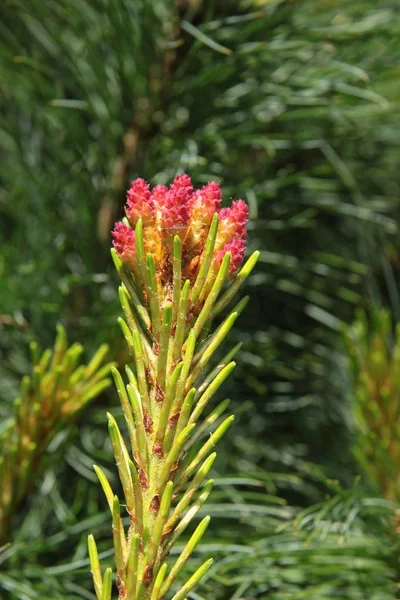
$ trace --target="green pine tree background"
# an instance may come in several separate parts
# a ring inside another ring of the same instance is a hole
[[[397,473],[396,454],[385,455],[391,442],[396,444],[398,411],[396,370],[385,378],[394,407],[383,427],[367,429],[360,416],[375,396],[363,383],[382,379],[381,341],[386,338],[390,355],[395,324],[400,320],[399,249],[400,181],[400,23],[396,0],[160,0],[4,0],[0,9],[0,63],[1,67],[0,162],[0,433],[8,419],[23,376],[30,373],[29,343],[36,340],[42,349],[53,345],[56,325],[62,322],[71,340],[82,342],[88,359],[103,342],[110,345],[110,359],[123,366],[131,359],[118,327],[118,281],[109,253],[113,222],[122,217],[126,187],[139,175],[152,183],[167,183],[179,172],[188,172],[198,187],[213,179],[221,183],[225,199],[241,197],[250,205],[248,252],[261,250],[258,266],[245,285],[251,301],[230,335],[233,342],[243,342],[234,376],[219,396],[231,398],[236,424],[221,444],[213,472],[215,485],[205,513],[214,518],[191,563],[198,566],[211,548],[216,561],[191,599],[387,600],[396,598],[400,577]],[[13,543],[0,550],[0,599],[94,599],[86,542],[88,533],[95,532],[103,565],[113,564],[108,510],[91,465],[101,463],[116,484],[105,411],[121,414],[116,392],[110,387],[81,412],[72,425],[59,432],[48,449],[44,468],[12,520]],[[362,343],[375,340],[367,375],[353,358],[362,341],[345,342],[346,334],[361,308],[366,312]],[[373,315],[386,306],[392,322],[384,326]],[[380,475],[382,468],[393,483],[390,495]]]

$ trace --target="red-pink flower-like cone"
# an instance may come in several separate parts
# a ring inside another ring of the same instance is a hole
[[[156,213],[162,210],[165,205],[166,199],[168,192],[168,188],[164,185],[158,185],[153,188],[151,194],[151,198],[154,204],[155,209]]]
[[[217,251],[221,249],[230,242],[236,239],[246,239],[246,228],[248,220],[248,207],[243,200],[240,199],[233,202],[231,207],[222,209],[219,214],[219,225],[216,246]]]
[[[215,213],[219,211],[222,198],[222,192],[220,186],[217,182],[210,182],[199,190],[195,191],[192,196],[190,203],[191,207],[190,222],[190,248],[196,247],[203,248],[212,219]]]
[[[225,244],[221,249],[214,253],[214,255],[206,281],[200,295],[200,300],[203,301],[211,289],[225,255],[229,252],[230,254],[230,259],[228,273],[228,277],[233,277],[239,268],[243,260],[246,246],[246,240],[243,238],[237,238]]]
[[[120,258],[131,270],[135,272],[137,268],[136,250],[135,243],[135,234],[131,227],[122,222],[117,222],[112,232],[113,244]]]
[[[200,295],[200,300],[204,300],[211,288],[222,262],[223,258],[227,252],[231,252],[231,256],[228,276],[232,276],[237,270],[243,258],[245,248],[246,236],[246,227],[248,219],[248,208],[243,200],[238,200],[233,202],[231,207],[219,210],[219,223],[217,236],[214,251],[214,257],[205,283]]]
[[[189,208],[189,203],[193,190],[190,178],[186,175],[181,175],[176,177],[163,199],[163,203],[160,207],[161,211],[161,230],[165,232],[169,238],[177,234],[183,242],[186,235],[190,217]]]
[[[132,182],[127,194],[127,200],[126,213],[129,220],[133,227],[136,225],[137,221],[141,218],[144,226],[151,223],[154,219],[155,213],[153,200],[151,196],[150,188],[149,184],[142,179],[138,178]]]
[[[203,252],[213,217],[217,213],[219,217],[218,231],[212,260],[200,299],[204,298],[213,282],[226,252],[232,253],[228,276],[233,276],[242,262],[245,248],[248,208],[243,200],[235,200],[229,208],[220,209],[222,195],[220,185],[216,182],[210,182],[194,192],[190,177],[186,175],[178,175],[169,188],[163,185],[157,185],[151,190],[149,184],[142,179],[133,181],[128,191],[126,213],[133,228],[141,217],[143,224],[143,239],[145,253],[151,253],[155,263],[159,289],[164,289],[167,299],[172,283],[172,248],[174,236],[179,236],[182,246],[182,276],[195,282],[203,260]],[[136,275],[137,267],[134,233],[132,229],[120,222],[115,228],[113,234],[114,245],[119,256]]]
[[[215,257],[215,261],[218,266],[222,263],[224,256],[229,252],[231,255],[228,274],[229,276],[233,276],[239,268],[243,260],[246,246],[246,241],[242,238],[236,239],[228,243],[224,246],[222,250],[218,251]]]
[[[191,179],[187,174],[177,175],[170,187],[171,191],[175,192],[179,190],[184,190],[185,194],[185,202],[188,202],[193,192],[193,187]]]

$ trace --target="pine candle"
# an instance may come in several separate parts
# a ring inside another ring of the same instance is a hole
[[[166,560],[173,545],[186,529],[209,495],[214,481],[206,479],[216,457],[214,447],[233,422],[233,416],[220,420],[230,401],[224,401],[203,416],[210,400],[236,365],[233,359],[239,348],[239,343],[212,367],[210,361],[246,305],[248,298],[242,299],[216,329],[212,328],[213,319],[228,305],[256,264],[259,253],[254,252],[239,271],[245,252],[248,210],[244,200],[235,200],[229,208],[220,208],[222,197],[219,183],[211,182],[195,191],[188,175],[179,175],[169,187],[158,185],[152,189],[142,178],[133,181],[127,194],[126,218],[116,224],[113,233],[113,258],[122,283],[119,294],[124,316],[119,322],[135,364],[135,372],[126,367],[127,385],[115,367],[113,373],[124,414],[129,440],[128,447],[113,416],[108,414],[109,430],[129,521],[127,530],[122,522],[119,499],[114,493],[103,471],[95,467],[112,514],[118,600],[159,599],[168,594],[206,530],[210,519],[207,515],[197,527],[173,566],[168,568]],[[112,574],[109,568],[102,575],[94,537],[89,535],[89,551],[95,591],[98,600],[110,600],[112,591]],[[173,596],[173,600],[183,600],[212,565],[209,558]]]

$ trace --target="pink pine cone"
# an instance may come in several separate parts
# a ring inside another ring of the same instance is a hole
[[[186,175],[181,175],[176,177],[166,194],[162,208],[161,217],[161,226],[166,229],[177,230],[178,235],[180,230],[185,229],[188,225],[190,216],[189,211],[189,201],[193,192],[193,188],[190,177]]]
[[[168,192],[168,188],[164,185],[158,185],[153,188],[153,189],[151,193],[151,197],[153,202],[155,206],[155,209],[164,207],[165,205],[166,200]]]
[[[246,243],[244,239],[236,239],[226,244],[216,255],[216,259],[217,263],[221,263],[226,253],[230,252],[231,256],[228,273],[230,277],[236,272],[242,263],[245,251]]]
[[[154,202],[151,196],[150,187],[148,183],[140,177],[132,182],[127,194],[127,202],[126,213],[129,220],[134,227],[139,218],[142,218],[144,224],[148,223],[154,218]]]
[[[179,188],[175,190],[170,189],[167,194],[164,206],[162,212],[162,227],[170,229],[173,229],[187,226],[190,218],[189,209],[187,201],[187,191],[183,188]]]
[[[246,228],[248,221],[248,206],[243,200],[239,199],[232,203],[231,207],[222,209],[219,214],[220,220],[223,226],[225,226],[232,230],[234,237],[246,237]]]
[[[170,187],[170,190],[174,192],[178,190],[185,190],[185,202],[188,201],[193,192],[193,187],[190,176],[183,174],[176,177]]]
[[[123,222],[116,222],[114,228],[113,232],[112,230],[113,245],[121,259],[128,264],[132,263],[136,258],[135,235],[133,230]]]
[[[220,186],[217,182],[210,182],[198,190],[196,190],[193,194],[191,201],[192,210],[201,209],[213,216],[214,213],[219,211],[222,198],[222,192]]]
[[[178,235],[182,244],[183,270],[191,280],[196,279],[212,219],[217,212],[219,217],[218,230],[214,251],[214,266],[219,265],[227,252],[232,253],[229,271],[230,277],[236,272],[242,262],[245,249],[248,208],[243,200],[235,200],[230,207],[221,209],[222,193],[219,183],[212,181],[195,191],[190,178],[186,173],[176,177],[169,188],[164,185],[157,185],[151,191],[149,183],[140,178],[133,181],[127,193],[126,213],[133,229],[141,217],[143,224],[144,251],[152,254],[163,284],[169,282],[171,277],[171,247],[174,235]],[[133,270],[137,269],[134,230],[123,223],[117,223],[112,234],[114,247],[123,261]]]

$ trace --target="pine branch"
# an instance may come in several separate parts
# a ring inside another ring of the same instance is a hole
[[[54,350],[47,349],[41,356],[36,342],[31,344],[32,364],[33,372],[31,376],[25,376],[22,381],[20,396],[14,400],[14,415],[9,420],[0,437],[0,480],[2,484],[0,491],[0,545],[9,539],[11,520],[37,478],[42,469],[46,451],[51,441],[58,432],[66,428],[86,405],[110,385],[111,380],[108,376],[113,363],[103,363],[109,347],[105,344],[100,347],[87,365],[78,365],[83,348],[78,342],[69,347],[64,327],[58,326]]]
[[[110,435],[129,522],[126,529],[120,511],[121,504],[100,467],[95,467],[112,514],[116,578],[119,600],[157,600],[173,593],[175,582],[205,533],[211,517],[206,516],[199,524],[174,564],[170,568],[166,561],[175,542],[191,523],[212,490],[213,479],[206,480],[216,456],[214,448],[233,422],[234,416],[227,416],[204,444],[202,437],[227,409],[229,401],[222,402],[204,418],[202,414],[211,399],[236,364],[230,361],[241,345],[236,345],[215,367],[210,362],[247,302],[247,298],[241,301],[212,334],[212,319],[232,298],[257,261],[257,252],[239,272],[245,248],[247,206],[239,199],[230,208],[220,210],[221,192],[218,184],[213,182],[194,192],[189,176],[177,176],[169,189],[159,185],[152,190],[141,178],[133,182],[128,193],[127,218],[114,229],[114,261],[125,285],[119,292],[125,319],[119,321],[135,362],[135,373],[128,371],[129,383],[125,384],[120,373],[113,368],[113,374],[123,410],[130,443],[128,447],[114,418],[108,414]],[[97,600],[109,599],[111,593],[106,575],[102,576],[94,538],[89,536],[89,553]],[[175,594],[174,598],[184,598],[211,567],[211,559],[205,562]],[[232,277],[234,282],[223,292],[227,282]]]
[[[356,431],[356,440],[352,451],[374,488],[386,499],[400,502],[400,484],[398,476],[398,468],[400,457],[400,439],[398,423],[400,391],[399,369],[400,363],[400,325],[394,323],[389,311],[373,307],[369,314],[359,310],[355,323],[345,330],[350,365],[353,377],[353,398],[352,407]]]

